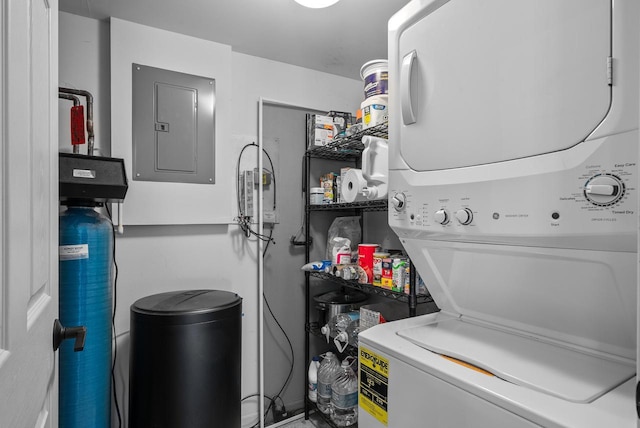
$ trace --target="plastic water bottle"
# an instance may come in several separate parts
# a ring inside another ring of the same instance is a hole
[[[318,378],[317,380],[318,369],[320,364],[319,357],[314,356],[309,366],[308,373],[308,397],[310,401],[315,402],[317,401],[317,388]]]
[[[340,363],[336,355],[331,352],[328,352],[323,355],[323,359],[318,369],[317,392],[317,406],[320,411],[325,414],[331,414],[331,408],[332,384],[340,373]]]
[[[326,324],[321,328],[321,332],[326,338],[328,344],[330,337],[336,337],[340,332],[345,331],[351,322],[361,317],[359,311],[352,311],[350,312],[337,314]]]
[[[342,278],[346,280],[358,280],[359,276],[357,265],[348,264],[348,265],[333,266],[332,273],[337,277]]]
[[[339,427],[345,427],[353,425],[357,423],[358,409],[358,381],[357,376],[350,366],[348,359],[345,359],[341,365],[339,375],[333,383],[332,388],[331,405],[333,410],[330,416],[334,424]]]
[[[345,330],[340,332],[336,335],[334,339],[334,343],[337,349],[340,353],[344,352],[348,344],[349,345],[354,347],[358,347],[358,336],[360,329],[360,319],[356,319],[351,321]]]
[[[348,328],[346,332],[349,338],[349,345],[350,345],[357,348],[358,346],[358,336],[360,332],[360,321],[358,318],[358,320],[351,323]]]

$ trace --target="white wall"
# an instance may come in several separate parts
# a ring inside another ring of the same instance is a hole
[[[230,118],[232,114],[231,91],[231,77],[232,59],[230,46],[170,32],[117,19],[111,17],[110,24],[111,93],[113,101],[111,105],[112,137],[111,145],[113,157],[123,158],[129,182],[124,222],[131,225],[219,224],[229,223],[233,219],[234,185],[233,163],[229,161],[233,154],[233,147],[230,143]],[[213,79],[215,83],[215,139],[214,144],[215,182],[211,184],[195,184],[138,180],[133,171],[132,76],[132,63]]]
[[[64,13],[60,13],[62,23],[59,27],[60,50],[59,55],[59,86],[74,89],[81,89],[89,91],[95,99],[94,112],[94,120],[95,144],[96,154],[110,156],[110,85],[109,78],[110,74],[109,41],[109,27],[107,23],[88,19],[84,19]],[[59,143],[61,151],[71,152],[70,135],[70,108],[73,102],[66,100],[59,100]],[[80,146],[80,152],[86,154],[86,144]],[[81,97],[81,103],[85,105],[85,99]]]
[[[167,291],[200,288],[214,288],[236,292],[243,298],[242,365],[242,396],[258,392],[257,246],[254,241],[248,242],[234,225],[213,225],[145,226],[130,226],[125,228],[125,234],[116,238],[118,269],[116,331],[118,338],[118,353],[117,388],[121,411],[125,417],[127,407],[129,306],[140,297]],[[232,52],[231,111],[231,134],[229,140],[223,143],[233,145],[228,162],[235,165],[237,154],[246,142],[257,141],[257,108],[259,96],[322,110],[356,111],[362,96],[362,82]],[[109,148],[109,134],[102,133],[109,128],[110,100],[108,66],[105,62],[109,55],[109,28],[107,23],[60,12],[60,83],[68,86],[92,91],[95,97],[97,117],[96,129],[100,136],[95,143],[102,148]],[[256,400],[242,407],[244,427],[257,415]],[[66,141],[61,127],[61,145]],[[117,419],[113,416],[112,424],[117,427]],[[227,185],[236,185],[230,177]],[[285,288],[281,299],[287,299]],[[301,319],[283,322],[305,322]],[[289,303],[303,305],[302,301]]]

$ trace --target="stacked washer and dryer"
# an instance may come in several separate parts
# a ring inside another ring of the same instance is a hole
[[[360,333],[360,427],[636,427],[637,295],[638,182],[639,6],[635,0],[413,0],[389,21],[390,132],[389,137],[389,223],[398,235],[441,311],[376,327]]]

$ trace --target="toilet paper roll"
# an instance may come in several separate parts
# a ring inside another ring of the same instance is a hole
[[[363,201],[367,199],[363,194],[363,189],[367,186],[367,182],[364,178],[361,170],[352,168],[347,171],[342,180],[342,197],[345,202],[349,203]]]

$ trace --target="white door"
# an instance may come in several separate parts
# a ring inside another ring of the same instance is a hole
[[[5,0],[0,6],[0,132],[2,140],[0,155],[0,232],[3,244],[0,253],[0,428],[57,427],[57,383],[52,345],[52,326],[58,312],[58,296],[57,239],[58,234],[57,145],[57,0]]]

